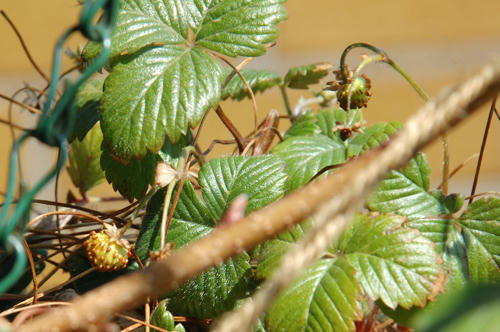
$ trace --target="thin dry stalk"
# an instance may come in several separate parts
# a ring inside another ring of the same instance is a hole
[[[0,10],[0,13],[5,19],[9,24],[18,38],[19,42],[20,42],[23,49],[30,62],[38,73],[48,82],[50,82],[50,81],[49,77],[45,74],[35,61],[31,55],[23,38],[21,34],[15,25],[10,18],[9,18],[4,10]]]
[[[29,246],[25,239],[23,237],[23,245],[26,251],[28,258],[31,271],[32,274],[33,290],[34,295],[32,304],[36,304],[37,302],[38,287],[37,276],[34,260]]]
[[[54,310],[37,318],[21,327],[18,331],[22,332],[31,331],[84,329],[92,323],[104,322],[112,318],[115,313],[130,309],[143,304],[149,296],[159,295],[173,289],[201,272],[270,238],[316,212],[322,206],[322,212],[331,217],[344,210],[350,205],[357,205],[374,183],[389,169],[400,167],[406,163],[414,153],[464,119],[484,102],[495,95],[500,89],[500,63],[483,68],[481,72],[450,93],[426,104],[407,124],[399,135],[387,144],[348,163],[336,172],[293,193],[263,209],[250,214],[237,223],[216,229],[210,234],[180,249],[163,261],[155,262],[143,271],[125,275],[74,300],[71,306]],[[327,202],[338,202],[331,205],[323,206]]]

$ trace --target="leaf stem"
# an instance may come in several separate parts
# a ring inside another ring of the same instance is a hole
[[[20,42],[23,49],[30,62],[38,73],[43,77],[45,81],[50,82],[49,78],[36,63],[28,49],[21,34],[4,10],[0,10],[0,13],[5,19],[11,27],[18,38],[19,42]]]
[[[476,167],[473,183],[469,200],[468,205],[470,205],[474,198],[477,186],[480,171],[483,157],[488,136],[494,111],[496,114],[496,105],[498,94],[493,99],[491,105],[489,113],[484,132],[483,139],[481,144],[479,156],[478,161]]]
[[[288,119],[289,119],[291,123],[293,123],[295,119],[295,117],[293,114],[290,104],[288,95],[286,91],[286,87],[283,85],[279,85],[280,90],[283,101],[285,108],[286,111],[288,115]]]
[[[172,196],[173,190],[179,181],[179,179],[175,178],[169,183],[165,197],[164,202],[164,207],[162,212],[160,242],[160,250],[162,250],[165,246],[169,228],[176,206],[186,178],[189,166],[189,158],[192,153],[197,159],[201,167],[203,165],[203,161],[201,157],[196,150],[195,147],[190,145],[183,148],[180,156],[177,162],[177,172],[182,170],[182,174],[179,186],[171,206],[169,210],[170,203]]]
[[[216,109],[216,113],[219,117],[228,130],[229,130],[235,139],[237,143],[239,152],[241,153],[245,148],[244,139],[243,137],[225,114],[219,104]]]
[[[170,202],[172,194],[174,188],[177,183],[175,179],[171,181],[167,187],[167,191],[165,195],[164,201],[164,205],[162,213],[160,239],[160,250],[164,248],[165,246],[167,227],[167,213],[169,209]]]

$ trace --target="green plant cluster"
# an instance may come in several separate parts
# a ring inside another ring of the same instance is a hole
[[[156,164],[161,161],[178,168],[186,147],[194,144],[190,129],[199,124],[204,114],[227,98],[241,100],[250,96],[244,83],[219,57],[252,57],[264,55],[267,45],[278,37],[277,24],[287,18],[282,0],[123,0],[113,40],[112,56],[106,69],[109,75],[88,82],[80,91],[77,103],[80,115],[72,145],[69,174],[83,194],[105,177],[127,200],[142,199],[154,181]],[[500,280],[500,198],[483,198],[465,207],[463,197],[457,194],[447,196],[429,189],[430,168],[424,155],[419,152],[405,168],[387,174],[367,203],[366,210],[355,217],[352,224],[323,257],[308,268],[278,299],[260,323],[259,329],[267,331],[353,331],[377,306],[388,316],[405,325],[428,326],[446,316],[433,317],[441,301],[429,306],[429,301],[439,300],[442,294],[456,294],[472,285],[498,284]],[[397,122],[386,122],[367,126],[363,118],[363,109],[342,109],[322,91],[313,95],[319,100],[302,114],[298,114],[280,142],[264,155],[214,158],[200,166],[197,179],[186,180],[176,202],[174,198],[180,184],[175,185],[169,205],[175,207],[166,240],[179,248],[211,232],[237,197],[243,193],[248,199],[245,213],[259,209],[325,174],[335,171],[335,167],[388,141],[403,125]],[[202,274],[165,296],[168,301],[161,304],[152,317],[153,322],[169,330],[175,328],[170,313],[196,318],[215,318],[234,307],[270,276],[284,252],[300,238],[314,220],[305,220],[302,224]],[[281,89],[309,89],[330,73],[333,66],[325,63],[292,68],[284,77],[267,70],[244,69],[240,71],[254,92],[261,92],[275,86]],[[167,188],[156,192],[149,201],[135,246],[139,258],[147,263],[150,251],[161,250],[161,222]],[[83,51],[85,61],[90,62],[99,49],[90,43]],[[491,324],[500,324],[497,317]],[[498,307],[498,297],[492,301]],[[455,331],[467,331],[459,326]]]

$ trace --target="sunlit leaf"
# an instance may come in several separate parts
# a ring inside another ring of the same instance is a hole
[[[284,291],[271,308],[266,318],[269,332],[280,331],[316,331],[320,332],[327,331],[355,331],[354,322],[362,317],[361,305],[358,301],[361,294],[360,289],[355,277],[355,270],[342,258],[335,259],[324,259],[314,263]]]
[[[262,92],[276,85],[280,84],[281,80],[280,76],[273,72],[265,70],[243,69],[240,72],[251,88],[254,94],[258,92]],[[238,74],[235,74],[223,90],[222,97],[223,101],[228,98],[239,100],[250,97],[247,87]],[[231,73],[233,71],[226,71],[227,73]]]
[[[283,159],[287,165],[285,170],[289,176],[286,186],[288,191],[295,190],[303,185],[313,178],[319,171],[328,166],[341,164],[345,161],[346,153],[344,145],[326,136],[322,135],[320,136],[297,136],[289,138],[275,147],[272,152]]]
[[[328,63],[318,63],[316,64],[307,65],[296,67],[294,67],[289,70],[284,79],[284,84],[291,88],[298,89],[307,89],[311,85],[319,83],[319,80],[323,78],[329,74],[329,72],[333,69],[333,65]]]
[[[445,272],[440,268],[441,260],[435,250],[432,242],[413,229],[402,226],[404,219],[398,216],[390,215],[380,215],[376,216],[364,215],[358,215],[350,228],[344,233],[339,242],[338,249],[346,255],[347,260],[357,271],[356,277],[369,297],[375,300],[380,298],[387,306],[394,309],[398,305],[404,308],[409,308],[413,306],[424,306],[428,300],[433,300],[439,292],[443,290],[445,279]]]
[[[440,200],[428,192],[430,169],[424,154],[420,153],[412,159],[404,169],[391,171],[387,175],[380,183],[378,187],[369,200],[368,205],[372,211],[389,212],[413,218],[437,215],[446,212]]]
[[[187,0],[182,2],[171,0],[156,1],[152,0],[123,0],[112,42],[112,70],[105,83],[101,117],[104,139],[112,154],[127,162],[134,157],[145,157],[148,151],[155,152],[162,148],[166,135],[174,143],[187,133],[188,128],[196,126],[205,112],[211,107],[215,107],[221,98],[221,86],[226,76],[219,60],[213,57],[209,50],[232,56],[256,56],[265,53],[265,45],[279,36],[276,24],[286,18],[286,12],[281,4],[284,0],[244,0],[232,1]],[[83,52],[89,56],[97,52]]]

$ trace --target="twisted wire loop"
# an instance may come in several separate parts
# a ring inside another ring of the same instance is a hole
[[[0,216],[0,244],[8,253],[15,253],[16,257],[13,267],[4,279],[0,280],[0,294],[2,294],[18,280],[26,264],[27,259],[21,240],[24,229],[29,216],[29,210],[32,199],[42,188],[48,184],[63,167],[68,153],[67,137],[71,134],[75,121],[76,109],[74,105],[75,97],[80,86],[106,63],[111,51],[111,39],[119,8],[119,0],[90,0],[85,2],[78,24],[64,32],[57,42],[55,49],[49,92],[36,128],[26,132],[17,139],[11,149],[9,179],[6,196]],[[34,137],[43,143],[59,149],[60,153],[55,167],[51,170],[29,191],[23,194],[11,215],[7,216],[14,199],[15,186],[17,182],[17,172],[16,163],[19,157],[19,151],[21,146],[28,137]],[[67,85],[61,98],[55,102],[56,91],[59,81],[63,44],[74,32],[79,32],[89,39],[102,45],[101,52],[87,69],[83,72],[76,82]],[[16,237],[13,233],[17,227],[20,234]],[[97,23],[93,23],[96,16],[101,15]]]
[[[404,128],[398,135],[398,139],[391,140],[378,156],[377,161],[369,163],[364,172],[353,178],[349,186],[344,187],[332,200],[320,207],[313,218],[314,222],[312,229],[293,247],[285,254],[279,266],[273,274],[251,298],[246,300],[240,307],[222,317],[220,321],[214,326],[213,331],[219,332],[240,331],[251,331],[252,327],[261,314],[268,309],[279,294],[311,263],[319,257],[342,232],[349,223],[356,210],[360,208],[378,182],[389,170],[401,167],[431,138],[435,137],[466,117],[471,110],[478,107],[486,90],[499,92],[500,88],[500,63],[495,66],[485,67],[480,73],[454,90],[444,92],[433,101],[426,103],[422,109],[408,120]]]

